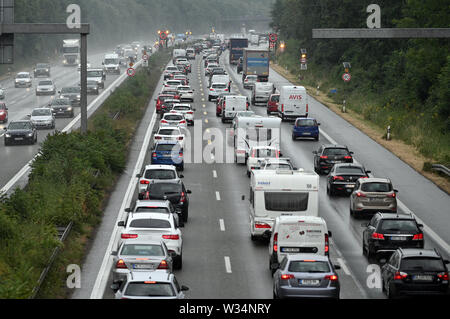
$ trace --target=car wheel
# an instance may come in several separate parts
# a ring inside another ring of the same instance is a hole
[[[355,217],[355,213],[354,212],[351,208],[350,206],[349,212],[350,210],[350,215],[351,217]]]
[[[173,266],[175,269],[180,270],[182,269],[182,255],[180,255],[176,257],[174,261]]]
[[[273,290],[273,299],[278,299],[277,296]]]
[[[251,175],[250,171],[247,171],[247,177],[251,178],[250,177]]]
[[[319,137],[318,135],[315,139],[315,141],[319,141]]]
[[[363,239],[362,244],[362,252],[363,256],[366,256],[367,254],[367,252],[365,248],[364,241]]]
[[[252,241],[256,241],[257,239],[258,238],[254,235],[251,235],[251,239]]]
[[[296,137],[293,133],[292,135],[292,140],[295,141],[296,141]]]
[[[335,191],[334,191],[332,186],[329,186],[329,194],[328,192],[329,196],[334,196],[335,195]]]
[[[4,144],[5,146],[9,146],[9,144],[5,138],[4,140]]]
[[[183,213],[183,222],[186,223],[188,222],[188,217],[189,213],[188,209],[184,212]]]
[[[397,298],[397,294],[395,292],[393,288],[392,288],[390,283],[388,283],[386,288],[386,292],[388,299],[395,299]]]

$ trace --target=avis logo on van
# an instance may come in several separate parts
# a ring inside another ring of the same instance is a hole
[[[303,99],[302,95],[290,95],[289,100],[301,100]]]

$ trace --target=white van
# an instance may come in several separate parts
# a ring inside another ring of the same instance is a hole
[[[186,52],[187,56],[187,58],[191,60],[195,60],[196,56],[195,49],[191,48],[187,48]]]
[[[308,117],[309,109],[308,100],[308,96],[306,90],[303,86],[283,86],[280,90],[280,100],[278,104],[278,114],[280,118],[284,121],[288,119],[296,119],[300,117]]]
[[[258,103],[262,103],[266,104],[269,100],[270,96],[275,92],[275,88],[273,83],[267,82],[256,82],[252,89],[252,96],[251,101],[252,105],[254,105]]]
[[[222,116],[222,122],[224,123],[231,120],[235,117],[237,112],[247,111],[247,98],[244,96],[225,96],[223,101]]]
[[[324,256],[329,256],[329,239],[332,233],[328,231],[327,224],[323,218],[314,216],[281,216],[276,218],[271,235],[269,247],[270,265],[281,262],[286,255],[291,254],[316,254]]]
[[[232,127],[232,134],[235,156],[235,163],[246,164],[250,148],[257,146],[272,146],[280,149],[281,143],[281,119],[274,117],[264,117],[256,115],[252,115],[248,116],[236,117]]]
[[[280,170],[257,170],[252,172],[250,188],[250,207],[249,211],[250,225],[250,231],[252,240],[262,237],[267,239],[274,224],[276,218],[282,216],[318,216],[319,210],[319,175],[314,172],[307,172],[302,169],[296,171]]]
[[[231,87],[231,83],[230,76],[228,75],[220,75],[216,74],[211,77],[209,83],[209,87],[214,83],[227,83],[228,85],[228,89],[230,92]]]
[[[110,73],[120,74],[120,62],[119,55],[115,54],[107,54],[106,56],[105,54],[102,64],[104,68],[105,72]]]

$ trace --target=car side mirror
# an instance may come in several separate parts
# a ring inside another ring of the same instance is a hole
[[[317,151],[315,151],[311,152],[315,155],[317,155]]]
[[[382,266],[386,264],[387,263],[387,259],[385,258],[381,258],[379,261],[380,265],[382,265]]]
[[[112,251],[111,254],[113,256],[117,256],[118,252],[116,251]]]
[[[348,152],[353,155],[355,153],[353,152]]]
[[[366,173],[367,174],[369,174],[373,172],[371,170],[367,170]]]
[[[319,126],[321,126],[321,123],[316,124]]]
[[[125,212],[129,213],[133,211],[132,210],[131,208],[127,208],[126,207]]]
[[[425,226],[422,224],[418,224],[417,225],[419,228],[423,228]]]
[[[30,118],[31,118],[31,114],[28,114],[27,117]]]
[[[171,251],[170,253],[169,251],[169,256],[173,258],[177,257],[177,253],[173,251]]]
[[[5,127],[2,129],[6,131],[8,129]]]
[[[328,231],[328,235],[331,239],[332,235],[332,232],[330,231]]]
[[[396,193],[400,192],[398,190],[394,189],[394,192]]]
[[[189,291],[189,287],[182,285],[181,287],[181,291]]]
[[[118,221],[118,227],[125,227],[125,222],[124,221],[120,221],[119,223]]]
[[[141,178],[142,175],[141,174],[137,174],[136,177],[137,178]]]
[[[110,286],[110,288],[115,292],[113,293],[118,293],[116,292],[120,289],[120,285],[117,283],[115,283]]]
[[[245,195],[241,195],[243,196],[241,198],[243,202],[245,199]]]
[[[450,264],[450,261],[448,260],[444,260],[444,262],[443,260],[444,264]]]
[[[139,193],[138,195],[138,199],[141,200],[145,199],[144,198],[144,194],[143,193]]]
[[[192,191],[191,190],[187,190],[186,193],[188,194],[192,194]]]
[[[283,155],[280,151],[279,156],[282,157],[283,157]]]
[[[341,268],[341,266],[339,265],[333,265],[334,269],[336,270],[340,270]]]

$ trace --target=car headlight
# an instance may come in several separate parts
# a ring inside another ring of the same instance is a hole
[[[28,136],[28,137],[32,137],[33,135],[33,133],[29,133]]]
[[[77,95],[77,99],[80,99],[82,97],[79,95]]]
[[[8,138],[12,137],[10,136],[12,135],[7,133],[4,135]]]
[[[70,107],[66,110],[71,111],[72,111],[72,107]]]

